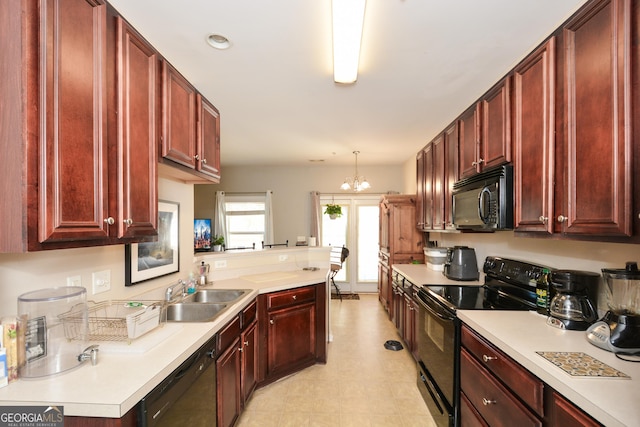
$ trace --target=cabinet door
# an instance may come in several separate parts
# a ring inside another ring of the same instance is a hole
[[[392,296],[391,291],[392,291],[390,283],[390,272],[388,264],[384,262],[379,262],[378,266],[379,272],[379,299],[386,311],[390,313],[390,316],[393,316],[392,306],[390,305]]]
[[[108,216],[106,113],[106,5],[103,0],[52,0],[41,3],[40,18],[40,71],[41,92],[39,109],[40,125],[39,153],[33,153],[40,161],[39,185],[36,192],[29,192],[30,206],[37,206],[38,219],[29,218],[29,249],[38,249],[38,242],[43,243],[76,240],[107,240],[110,234],[105,220]]]
[[[392,205],[389,225],[390,229],[389,240],[391,243],[390,251],[392,264],[396,262],[395,255],[406,254],[423,254],[422,243],[422,235],[415,227],[415,207],[414,203],[400,203]]]
[[[232,343],[217,359],[216,364],[217,426],[226,427],[234,425],[241,411],[241,384],[240,380],[241,366],[241,350],[239,336]]]
[[[488,92],[483,98],[481,102],[482,120],[482,134],[480,148],[480,156],[476,160],[480,169],[484,169],[503,164],[511,161],[511,114],[510,91],[510,77],[508,76]]]
[[[284,371],[303,363],[315,360],[316,338],[316,318],[315,303],[308,303],[274,311],[269,313],[268,338],[268,358],[267,367],[269,375]]]
[[[198,129],[197,158],[196,169],[218,180],[220,179],[220,116],[218,110],[201,95],[197,93]]]
[[[556,392],[552,392],[551,395],[551,413],[549,421],[549,426],[576,427],[596,427],[601,425],[577,407]]]
[[[194,87],[176,70],[167,62],[163,60],[163,115],[162,156],[192,169],[196,169],[196,92]]]
[[[158,207],[157,184],[157,101],[158,53],[121,18],[117,16],[117,66],[118,108],[117,177],[118,209],[117,226],[118,238],[151,235],[157,235]]]
[[[629,0],[603,0],[593,2],[563,27],[564,93],[564,153],[566,166],[564,170],[564,200],[560,211],[556,210],[556,219],[562,232],[569,234],[631,235],[631,176],[632,168],[631,110],[630,5]]]
[[[426,221],[427,221],[425,212],[430,194],[425,187],[425,155],[424,148],[418,152],[416,159],[416,169],[417,185],[416,189],[417,193],[416,198],[416,227],[420,230],[426,230]]]
[[[445,228],[445,168],[445,154],[446,150],[445,137],[444,132],[432,141],[432,149],[433,153],[432,160],[433,176],[432,180],[433,206],[432,214],[433,218],[432,223],[432,229],[437,230],[441,230]]]
[[[258,344],[257,321],[253,321],[243,332],[241,336],[242,358],[242,370],[241,374],[242,382],[241,386],[242,390],[242,401],[244,405],[247,402],[256,387],[257,383],[258,362],[257,353]]]
[[[479,130],[479,112],[480,106],[474,105],[462,114],[458,119],[459,139],[459,171],[460,175],[457,179],[474,175],[480,171],[480,167],[477,161],[479,154],[480,135]]]
[[[453,213],[452,198],[453,186],[459,175],[458,170],[458,142],[459,138],[458,123],[454,122],[444,131],[445,155],[445,178],[443,183],[444,191],[444,229],[455,229],[453,222]]]
[[[431,230],[434,226],[434,209],[435,205],[434,188],[434,145],[431,141],[423,150],[424,187],[423,185],[424,193],[424,201],[422,214],[424,219],[423,230]],[[416,215],[420,215],[420,212],[416,210]]]
[[[514,223],[516,231],[535,231],[549,234],[553,232],[553,176],[555,165],[555,38],[552,37],[524,60],[514,71],[514,181],[515,202]]]

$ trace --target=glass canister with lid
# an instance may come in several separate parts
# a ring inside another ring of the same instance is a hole
[[[24,341],[23,345],[19,344],[19,376],[23,378],[37,378],[52,375],[70,370],[82,364],[78,358],[86,346],[88,327],[88,320],[86,296],[86,288],[77,286],[42,289],[25,293],[18,297],[18,328]],[[60,315],[73,311],[77,322],[74,337],[68,337]]]

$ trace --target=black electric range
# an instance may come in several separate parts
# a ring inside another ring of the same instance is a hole
[[[444,427],[451,427],[460,425],[459,414],[460,397],[459,386],[460,322],[456,314],[456,310],[535,310],[537,306],[536,290],[538,283],[542,283],[547,279],[549,268],[527,262],[490,256],[485,259],[483,266],[485,280],[483,285],[423,285],[417,292],[418,309],[416,313],[417,328],[418,378],[418,387],[437,425]]]

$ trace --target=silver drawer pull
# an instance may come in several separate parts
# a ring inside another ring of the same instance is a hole
[[[293,295],[293,300],[296,300],[297,299],[297,295]]]
[[[492,360],[496,360],[498,358],[494,356],[483,355],[482,358],[484,362],[488,362]]]
[[[492,404],[496,404],[497,402],[494,400],[489,399],[485,398],[483,398],[482,401],[483,405],[487,406]]]

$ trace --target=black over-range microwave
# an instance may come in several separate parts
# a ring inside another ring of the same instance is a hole
[[[513,168],[511,164],[506,164],[460,180],[453,185],[453,222],[457,229],[485,231],[506,230],[513,229]]]

